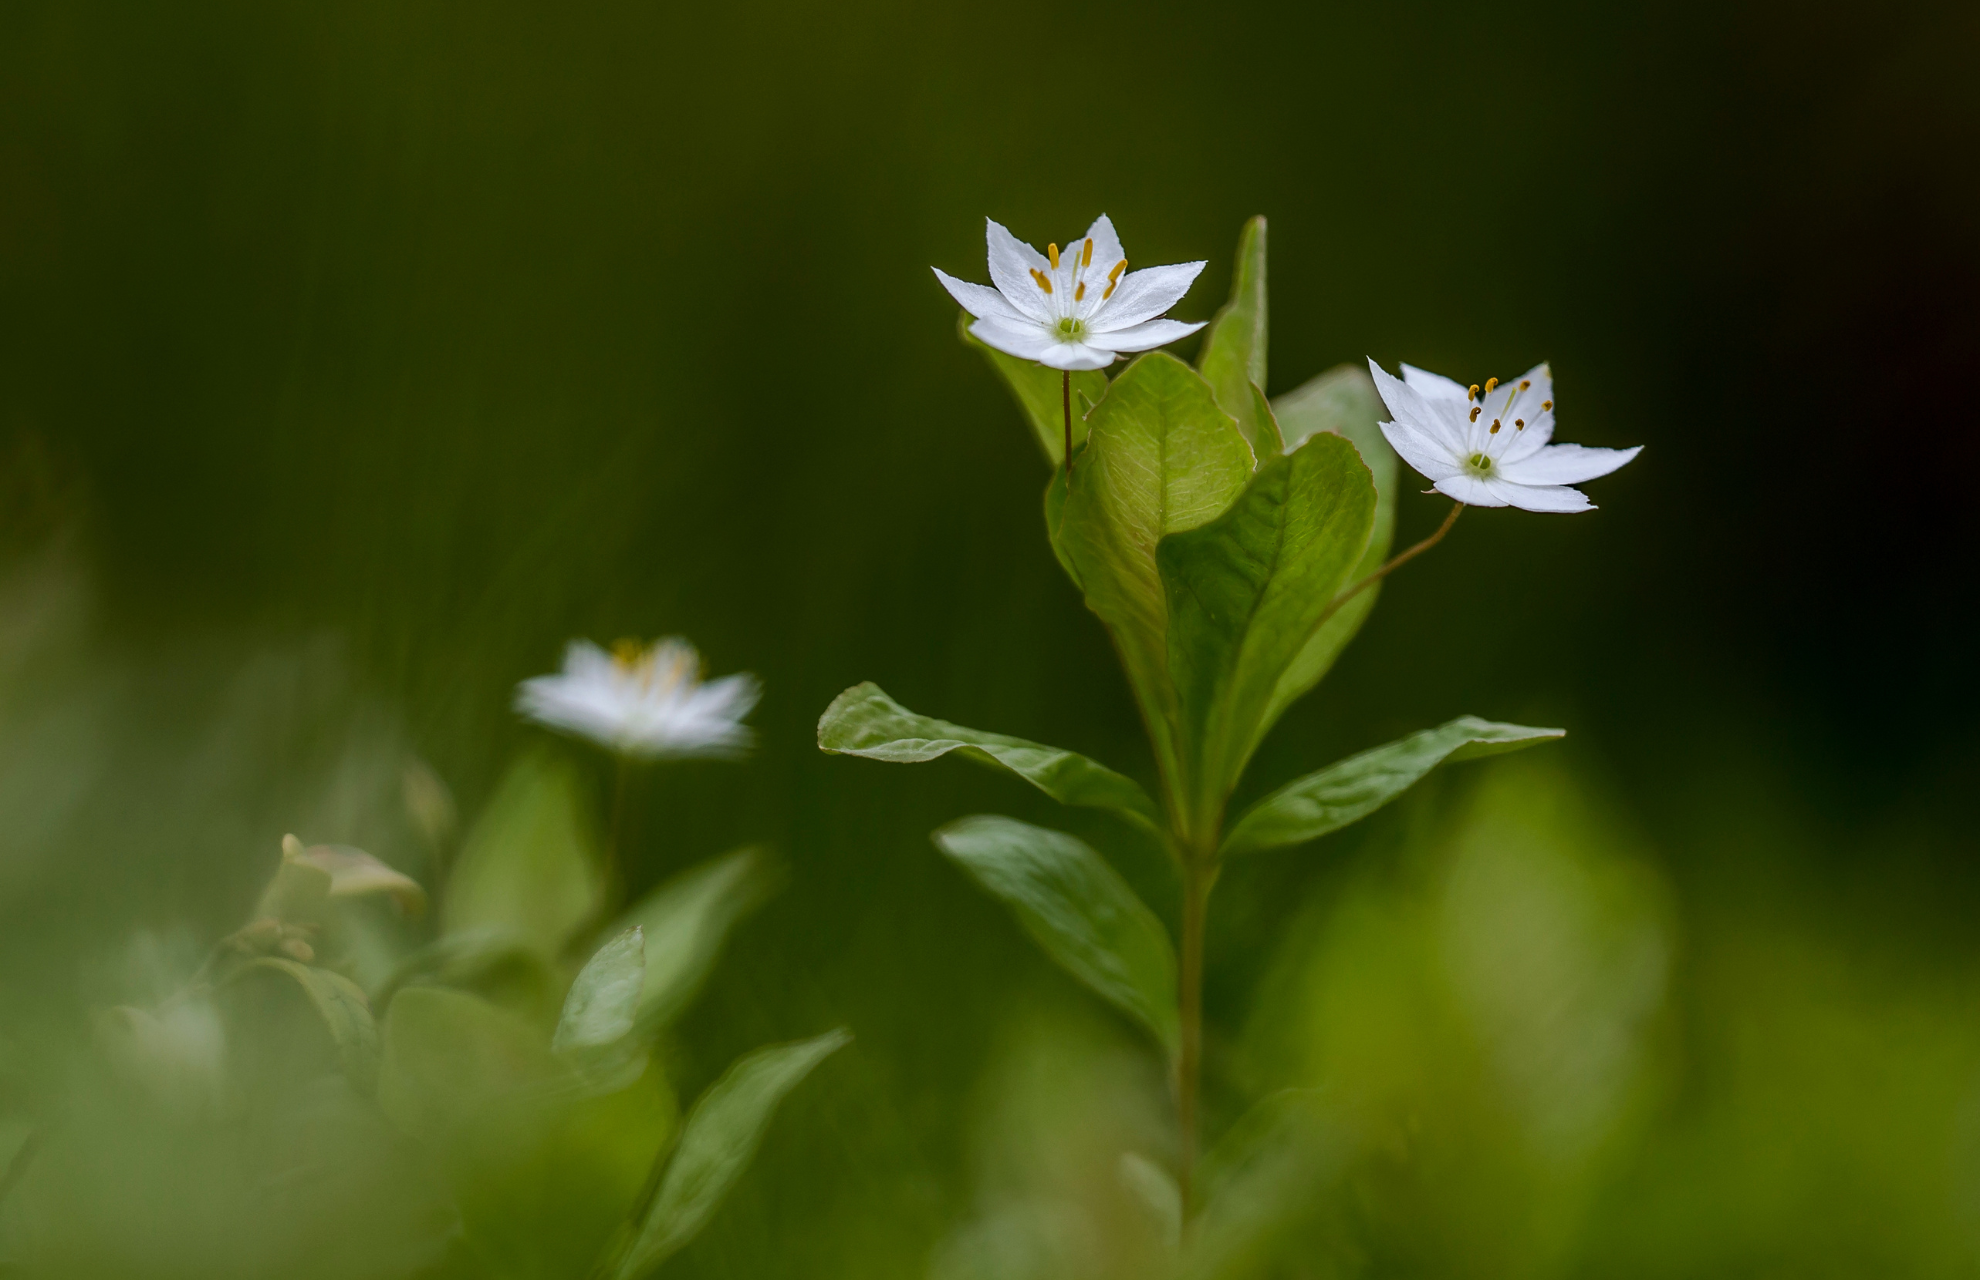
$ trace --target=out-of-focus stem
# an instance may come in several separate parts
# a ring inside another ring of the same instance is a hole
[[[624,752],[617,753],[608,831],[605,850],[602,919],[613,919],[625,899],[627,886],[624,873],[622,843],[625,838],[626,817],[632,773],[631,758]]]
[[[1069,482],[1072,468],[1072,428],[1070,398],[1070,370],[1062,370],[1062,403],[1064,415],[1064,432],[1063,449],[1065,473]]]
[[[1175,1089],[1179,1129],[1178,1188],[1185,1231],[1193,1213],[1193,1172],[1197,1154],[1202,1035],[1202,992],[1205,922],[1209,895],[1216,876],[1215,864],[1205,858],[1186,854],[1183,863],[1181,938],[1178,981],[1179,1044],[1175,1064]]]

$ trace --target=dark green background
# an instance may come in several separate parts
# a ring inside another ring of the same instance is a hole
[[[746,1045],[850,1022],[860,1043],[775,1138],[730,1218],[688,1256],[701,1275],[907,1273],[966,1198],[960,1116],[997,1018],[1061,980],[924,839],[939,821],[987,808],[1058,821],[1027,793],[956,763],[909,771],[818,756],[811,730],[835,692],[870,677],[917,711],[1077,748],[1146,776],[1134,710],[1099,628],[1050,558],[1038,514],[1044,467],[1012,405],[955,331],[929,265],[980,280],[986,213],[1040,246],[1111,213],[1135,262],[1211,261],[1176,316],[1204,320],[1222,297],[1241,220],[1270,217],[1273,392],[1347,359],[1409,360],[1469,381],[1553,361],[1564,439],[1647,451],[1590,491],[1603,510],[1574,519],[1482,510],[1396,582],[1338,671],[1267,742],[1249,789],[1460,712],[1571,727],[1570,761],[1643,830],[1672,883],[1692,957],[1756,919],[1783,920],[1899,992],[1975,966],[1971,631],[1980,368],[1980,23],[1969,6],[1736,4],[1130,5],[238,3],[9,3],[0,9],[0,408],[22,528],[72,527],[96,600],[77,688],[143,728],[151,747],[97,755],[90,865],[25,863],[5,876],[11,983],[78,965],[141,922],[220,930],[250,896],[289,817],[268,787],[239,783],[250,817],[192,840],[162,832],[214,705],[247,695],[223,673],[264,653],[315,653],[339,692],[284,693],[320,716],[361,704],[397,724],[472,812],[529,731],[507,709],[512,683],[551,666],[568,636],[688,634],[712,665],[765,678],[757,758],[654,774],[639,800],[640,882],[747,839],[781,850],[790,888],[748,929],[683,1040],[690,1083]],[[1228,1031],[1242,1013],[1271,936],[1361,836],[1234,872],[1211,966],[1211,1017]],[[1427,532],[1440,503],[1406,496],[1400,536]],[[301,766],[306,749],[247,749],[254,767]],[[1128,849],[1130,871],[1159,899],[1160,869]],[[20,957],[30,942],[62,957],[44,972]]]

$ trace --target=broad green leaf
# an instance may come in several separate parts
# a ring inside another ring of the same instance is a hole
[[[635,926],[617,935],[597,950],[576,977],[567,996],[552,1041],[553,1051],[575,1052],[612,1045],[632,1032],[641,1000],[646,965],[641,927]]]
[[[1105,998],[1143,1022],[1172,1053],[1177,1042],[1176,965],[1171,943],[1160,921],[1110,865],[1091,848],[1072,836],[998,816],[978,815],[949,824],[933,833],[936,846],[966,869],[987,890],[1013,908],[1024,927],[1056,962]]]
[[[757,1050],[741,1059],[694,1104],[652,1204],[616,1273],[618,1280],[639,1280],[693,1238],[704,1226],[751,1161],[779,1103],[822,1060],[849,1042],[852,1036],[840,1028],[810,1040]]]
[[[1213,389],[1219,404],[1237,421],[1261,459],[1280,451],[1276,430],[1267,430],[1269,414],[1262,419],[1255,409],[1251,388],[1267,386],[1268,313],[1266,267],[1266,219],[1256,215],[1244,225],[1237,252],[1230,301],[1217,313],[1207,331],[1198,364],[1200,372]]]
[[[549,755],[532,753],[513,765],[468,837],[447,883],[441,916],[443,934],[482,932],[517,937],[545,955],[557,955],[574,932],[591,918],[600,899],[601,883],[580,787],[573,768]]]
[[[363,1093],[376,1087],[380,1056],[380,1036],[368,1001],[360,987],[340,974],[283,957],[261,957],[250,962],[242,972],[271,971],[289,976],[300,986],[331,1036],[346,1077]]]
[[[1266,718],[1278,682],[1299,654],[1366,546],[1377,499],[1369,474],[1348,440],[1322,435],[1291,454],[1266,461],[1249,487],[1223,516],[1199,529],[1170,536],[1159,545],[1158,560],[1169,603],[1168,661],[1180,703],[1191,776],[1199,789],[1189,809],[1207,824],[1220,820],[1222,806],[1267,726]]]
[[[818,726],[818,743],[822,751],[896,763],[926,762],[952,753],[1014,773],[1063,804],[1114,810],[1152,833],[1160,833],[1160,813],[1145,791],[1134,781],[1076,753],[1007,736],[979,731],[907,711],[870,681],[846,690],[829,706]]]
[[[1061,371],[1005,354],[986,345],[969,333],[970,318],[965,312],[959,316],[958,331],[964,342],[982,353],[1012,393],[1052,466],[1062,468],[1064,454],[1065,406]],[[1072,436],[1075,448],[1086,438],[1087,427],[1084,416],[1107,392],[1108,380],[1104,372],[1093,370],[1071,373]]]
[[[1399,480],[1398,459],[1378,429],[1382,406],[1366,369],[1343,364],[1320,375],[1272,403],[1288,453],[1325,432],[1345,437],[1354,444],[1373,478],[1377,496],[1373,530],[1364,555],[1348,578],[1350,585],[1380,567],[1390,554],[1394,531],[1396,499]],[[1378,583],[1350,600],[1318,629],[1280,680],[1264,722],[1268,728],[1290,704],[1316,685],[1356,634],[1375,604],[1383,585]]]
[[[1056,468],[1052,471],[1044,496],[1044,513],[1048,539],[1055,558],[1076,587],[1081,587],[1079,574],[1065,547],[1062,535],[1068,483],[1068,476],[1065,468]],[[1076,449],[1076,467],[1079,453]]]
[[[692,868],[661,885],[626,912],[617,928],[640,927],[644,936],[645,969],[639,1008],[639,1024],[649,1032],[669,1026],[687,1007],[707,979],[732,928],[771,894],[777,877],[764,851],[748,846]]]
[[[378,1098],[384,1112],[431,1151],[458,1202],[464,1239],[488,1273],[508,1277],[583,1276],[629,1213],[676,1121],[675,1104],[659,1072],[645,1071],[629,1086],[604,1095],[588,1088],[573,1066],[551,1051],[545,1031],[476,997],[439,988],[414,987],[401,992],[386,1011]]]
[[[1115,381],[1089,416],[1089,444],[1076,460],[1060,530],[1061,545],[1073,564],[1088,605],[1110,629],[1141,707],[1166,781],[1174,787],[1180,765],[1176,744],[1177,706],[1167,667],[1167,604],[1155,554],[1162,537],[1205,525],[1225,512],[1252,476],[1253,454],[1233,419],[1218,407],[1208,384],[1184,363],[1160,352],[1138,357]]]
[[[1388,803],[1442,762],[1467,760],[1513,751],[1564,737],[1565,730],[1498,723],[1467,716],[1356,755],[1288,784],[1259,801],[1230,829],[1221,852],[1226,856],[1305,842],[1349,825]]]

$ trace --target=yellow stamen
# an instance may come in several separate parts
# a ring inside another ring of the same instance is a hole
[[[1483,406],[1474,406],[1470,411],[1468,421],[1475,423],[1481,412]]]
[[[1543,411],[1551,411],[1553,402],[1550,400],[1543,401],[1541,407]]]
[[[1468,389],[1467,396],[1468,401],[1478,398],[1480,390],[1478,384],[1471,384]]]
[[[1113,283],[1116,283],[1128,265],[1127,260],[1123,257],[1109,273],[1110,289]]]
[[[1494,377],[1488,379],[1483,389],[1484,393],[1488,395],[1493,391],[1498,384],[1498,380]]]
[[[1115,290],[1117,286],[1117,282],[1110,282],[1107,287],[1103,292],[1102,301],[1107,300]]]
[[[1050,279],[1033,267],[1029,272],[1037,284],[1046,294],[1050,295],[1054,291]]]
[[[1059,258],[1059,251],[1055,242],[1048,245],[1048,252],[1053,270],[1058,270],[1060,265]]]
[[[1081,263],[1082,268],[1091,265],[1093,249],[1093,242],[1091,238],[1087,238],[1084,242],[1084,246],[1082,254]]]
[[[1086,287],[1083,281],[1076,286],[1075,301],[1082,301]]]
[[[1495,419],[1489,430],[1489,434],[1496,434],[1501,430],[1501,420]]]
[[[1523,419],[1516,419],[1515,422],[1516,429],[1520,430],[1524,429],[1525,424]]]
[[[637,665],[645,655],[645,647],[638,639],[626,637],[613,642],[612,655],[618,666],[629,669]]]
[[[1519,385],[1519,390],[1523,392],[1529,389],[1531,385],[1530,380],[1522,380]]]

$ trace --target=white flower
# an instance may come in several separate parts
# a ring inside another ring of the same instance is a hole
[[[645,648],[635,641],[620,641],[610,654],[589,641],[575,640],[568,645],[561,673],[532,678],[519,684],[514,705],[519,713],[542,724],[579,734],[626,755],[649,758],[738,755],[752,743],[752,731],[739,722],[761,696],[756,677],[742,673],[703,683],[699,654],[685,639],[667,638]]]
[[[1513,506],[1536,512],[1578,512],[1594,508],[1583,493],[1569,486],[1608,474],[1635,459],[1642,446],[1622,450],[1549,443],[1554,425],[1551,373],[1547,364],[1537,366],[1514,382],[1467,386],[1405,364],[1400,381],[1369,361],[1380,394],[1396,421],[1379,424],[1398,454],[1443,493],[1468,506]]]
[[[1125,255],[1110,220],[1104,214],[1062,254],[1057,245],[1050,246],[1048,259],[993,220],[987,221],[988,269],[995,288],[958,280],[936,269],[935,274],[954,299],[976,319],[969,332],[986,344],[1011,355],[1063,370],[1097,370],[1115,361],[1117,353],[1149,350],[1189,336],[1203,325],[1156,318],[1181,299],[1205,265],[1202,261],[1127,272]]]

